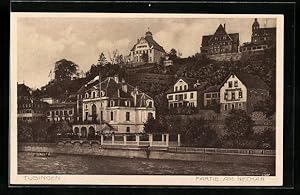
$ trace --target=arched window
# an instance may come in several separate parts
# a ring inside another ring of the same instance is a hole
[[[147,107],[152,108],[153,106],[153,101],[152,100],[148,100],[146,104],[147,104]]]
[[[85,98],[89,98],[89,94],[87,92],[85,95]]]

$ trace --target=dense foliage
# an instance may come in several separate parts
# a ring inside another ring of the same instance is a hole
[[[76,75],[77,77],[78,75],[78,65],[71,61],[66,59],[63,59],[56,62],[55,63],[55,67],[54,71],[55,75],[55,80],[62,81],[67,80],[71,80],[72,76]]]

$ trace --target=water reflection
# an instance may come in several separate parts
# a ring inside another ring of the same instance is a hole
[[[54,157],[35,157],[34,153],[26,152],[20,152],[18,155],[18,174],[81,174],[102,175],[131,174],[135,175],[144,174],[151,174],[158,175],[162,174],[167,175],[254,175],[265,175],[267,174],[274,175],[274,165],[245,165],[229,163],[199,162],[182,161],[162,160],[132,159],[112,157],[94,156],[63,155],[58,155]]]

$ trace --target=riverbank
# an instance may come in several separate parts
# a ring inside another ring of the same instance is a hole
[[[171,160],[194,161],[210,162],[233,163],[264,165],[275,165],[275,152],[271,150],[259,150],[237,149],[226,149],[204,148],[165,147],[152,147],[150,150],[149,159]],[[58,154],[88,155],[130,158],[147,158],[147,152],[144,148],[133,146],[126,146],[118,145],[110,146],[108,145],[102,146],[96,141],[85,141],[81,142],[77,141],[71,142],[60,142],[59,144],[53,143],[18,143],[18,152],[46,152]]]

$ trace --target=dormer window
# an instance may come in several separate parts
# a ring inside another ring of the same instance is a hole
[[[130,101],[128,100],[125,101],[125,106],[128,107],[130,107]]]
[[[153,101],[152,100],[148,100],[146,103],[147,107],[152,108],[153,106]]]
[[[115,101],[111,100],[110,103],[110,107],[114,107],[115,105]]]
[[[187,90],[187,85],[184,85],[184,90]]]
[[[182,86],[179,87],[180,91],[182,91]]]
[[[178,91],[178,87],[176,85],[175,90],[176,91]]]
[[[92,93],[92,98],[95,98],[96,96],[96,92],[94,90]]]
[[[105,96],[105,92],[103,91],[100,92],[101,97],[104,97]]]
[[[87,93],[85,93],[85,98],[89,98],[89,94]]]

